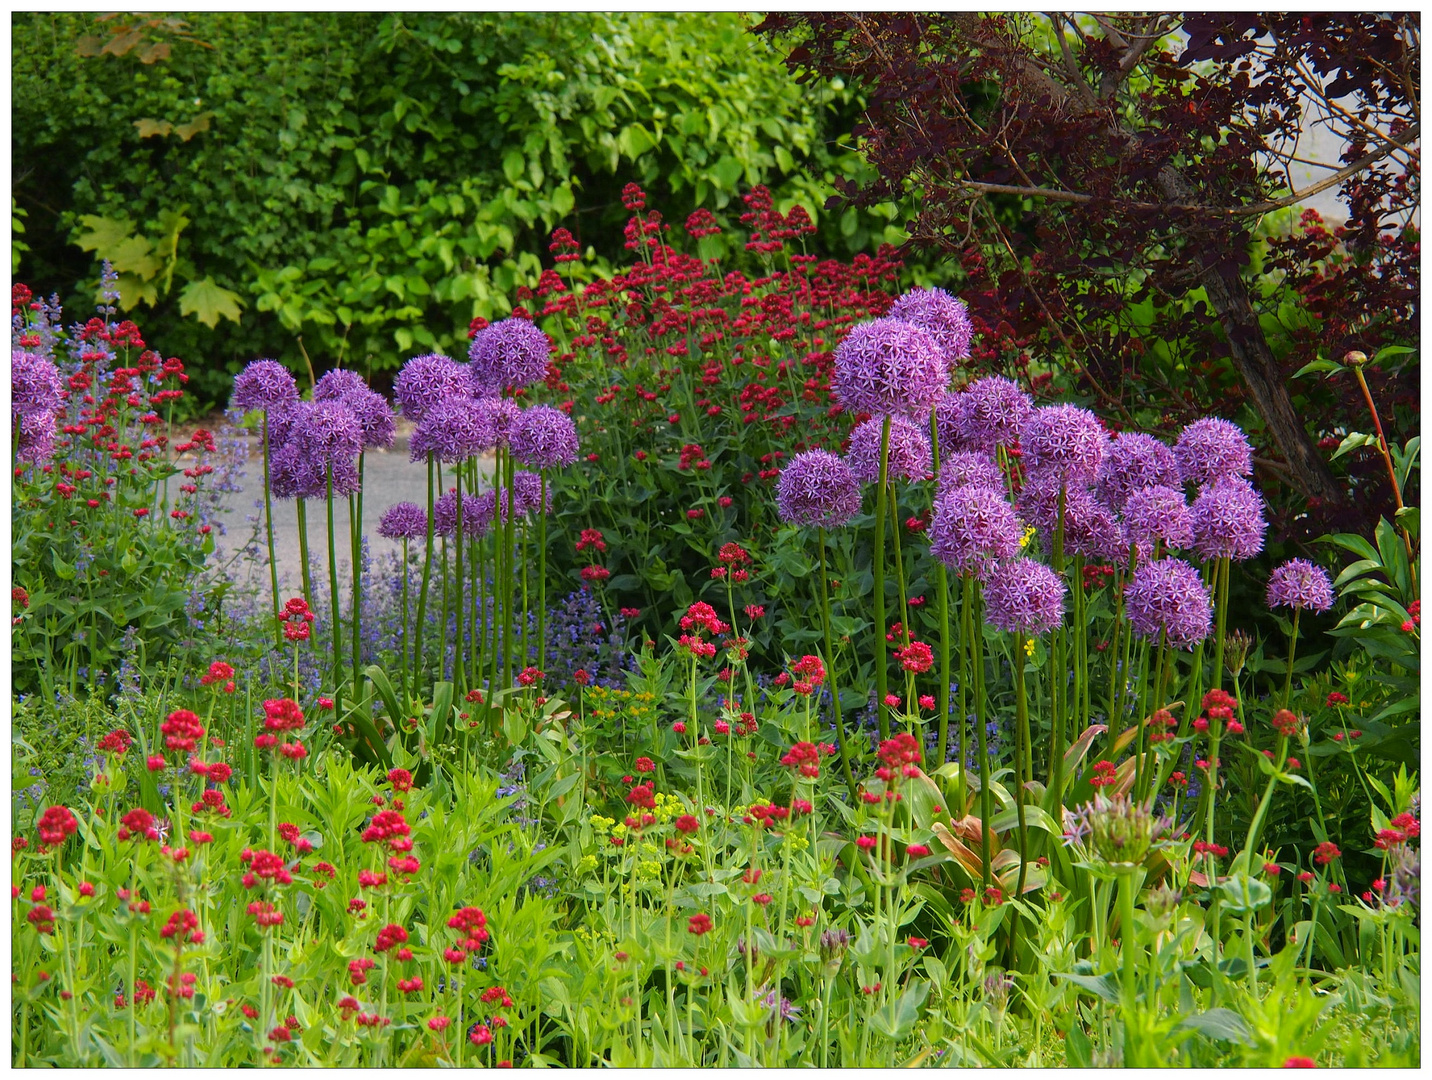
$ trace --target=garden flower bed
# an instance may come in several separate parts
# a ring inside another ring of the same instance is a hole
[[[629,184],[631,267],[576,290],[560,272],[578,255],[564,229],[551,238],[555,262],[509,320],[473,323],[469,357],[414,356],[385,398],[351,370],[329,370],[305,392],[282,364],[258,359],[236,378],[229,418],[257,426],[265,500],[247,556],[272,567],[257,595],[235,588],[210,522],[236,467],[222,432],[172,442],[166,416],[186,377],[112,310],[67,328],[56,305],[13,291],[15,749],[16,809],[12,846],[13,1056],[16,1065],[1243,1066],[1418,1063],[1419,875],[1417,515],[1320,546],[1329,569],[1300,558],[1253,573],[1267,530],[1248,438],[1217,416],[1191,422],[1173,439],[1107,427],[1027,359],[1010,365],[959,300],[937,289],[891,295],[895,252],[842,264],[805,254],[806,212],[779,213],[761,188],[746,197],[753,278],[701,257],[713,220],[692,214],[682,240]],[[392,443],[397,406],[427,486],[394,506],[363,505],[364,451]],[[386,562],[332,542],[336,502],[402,548]],[[305,538],[300,581],[282,585],[271,553],[273,516],[293,513]],[[1230,596],[1261,595],[1284,632],[1254,639]],[[1416,447],[1382,446],[1400,493],[1415,485]],[[327,551],[307,548],[309,516],[329,520]]]

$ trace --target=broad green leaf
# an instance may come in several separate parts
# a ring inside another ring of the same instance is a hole
[[[1220,1007],[1187,1017],[1179,1022],[1178,1027],[1195,1030],[1209,1038],[1245,1045],[1252,1045],[1251,1033],[1246,1023],[1240,1015],[1232,1010]]]
[[[243,305],[239,294],[218,285],[207,275],[203,280],[189,283],[180,293],[180,313],[185,316],[194,315],[207,326],[214,328],[222,318],[227,318],[236,323],[240,321],[240,312]]]

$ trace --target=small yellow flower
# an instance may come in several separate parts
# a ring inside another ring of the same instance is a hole
[[[611,827],[611,831],[614,836],[621,837],[627,833],[628,829],[625,823],[616,823]]]
[[[1026,548],[1034,538],[1037,532],[1036,527],[1032,526],[1027,526],[1023,536],[1020,542],[1021,549]]]
[[[1027,656],[1033,658],[1035,651],[1035,647],[1033,639],[1027,639],[1024,643],[1024,648]]]

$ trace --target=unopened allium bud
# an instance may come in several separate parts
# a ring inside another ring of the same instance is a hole
[[[1236,681],[1245,666],[1253,644],[1253,638],[1243,630],[1235,630],[1228,635],[1225,640],[1225,665],[1228,671]]]
[[[1167,818],[1155,817],[1150,803],[1140,803],[1121,796],[1106,798],[1099,793],[1090,806],[1087,818],[1089,830],[1089,847],[1097,856],[1114,865],[1140,865],[1170,824]]]

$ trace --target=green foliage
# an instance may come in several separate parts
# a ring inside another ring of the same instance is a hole
[[[838,146],[855,102],[839,81],[795,85],[769,42],[748,35],[740,14],[201,14],[161,57],[139,49],[140,35],[101,49],[83,14],[18,15],[14,35],[16,197],[30,217],[22,267],[39,294],[94,292],[101,257],[120,268],[124,309],[141,306],[164,353],[207,358],[199,392],[217,399],[227,369],[264,354],[301,366],[299,336],[315,361],[383,371],[414,349],[460,350],[469,319],[509,313],[516,287],[536,284],[551,228],[565,224],[597,258],[594,274],[621,251],[620,185],[635,178],[678,217],[700,206],[721,212],[739,191],[758,182],[772,186],[778,207],[821,206],[835,176],[859,172],[858,159]],[[860,251],[897,233],[894,206],[821,222],[834,249]]]

